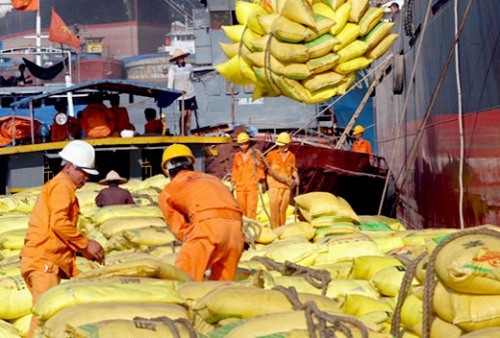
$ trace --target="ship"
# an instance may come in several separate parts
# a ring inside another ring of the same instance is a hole
[[[429,228],[438,227],[463,228],[486,224],[500,224],[500,135],[498,128],[500,113],[499,76],[500,72],[499,43],[499,25],[500,9],[496,0],[466,1],[419,1],[411,0],[406,2],[396,21],[400,39],[392,46],[392,52],[397,54],[391,70],[377,88],[374,98],[375,121],[380,155],[388,159],[389,177],[393,178],[397,197],[392,203],[392,214],[410,228]]]

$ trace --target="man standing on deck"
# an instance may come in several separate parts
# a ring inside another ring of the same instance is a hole
[[[119,106],[120,102],[120,98],[118,94],[111,96],[109,100],[111,107],[109,108],[112,113],[114,117],[115,125],[114,131],[119,136],[122,130],[135,130],[134,126],[130,122],[129,115],[127,109]]]
[[[187,146],[180,144],[174,144],[165,149],[162,159],[162,169],[164,173],[171,181],[159,195],[158,204],[170,229],[183,244],[175,262],[177,267],[189,273],[195,281],[202,281],[207,269],[211,269],[210,280],[234,280],[236,269],[244,247],[244,238],[242,230],[242,214],[235,199],[229,190],[216,176],[194,171],[195,159],[191,151]]]
[[[196,111],[198,109],[193,84],[192,85],[193,68],[191,64],[185,62],[185,59],[191,54],[187,52],[184,52],[180,49],[176,49],[170,59],[171,65],[168,71],[168,82],[167,87],[181,91],[184,94],[178,99],[179,107],[181,114],[179,122],[180,135],[189,135],[191,122],[191,117],[192,111]]]
[[[352,145],[352,151],[361,153],[365,153],[369,155],[372,155],[372,150],[370,142],[362,137],[365,130],[361,125],[356,125],[353,131],[353,135],[355,136],[355,140]]]
[[[232,175],[231,182],[236,191],[236,197],[239,207],[243,211],[243,215],[251,219],[256,219],[258,200],[258,182],[265,178],[261,156],[252,149],[250,143],[251,141],[249,136],[246,132],[238,133],[237,142],[240,149],[233,157]]]
[[[21,252],[21,273],[32,295],[34,305],[44,292],[60,283],[61,279],[68,279],[77,275],[78,271],[76,266],[75,253],[80,252],[88,259],[104,264],[104,250],[99,243],[84,236],[77,228],[79,205],[74,191],[83,186],[88,179],[90,174],[95,176],[99,172],[95,168],[95,155],[94,148],[83,140],[75,140],[67,144],[59,153],[64,165],[61,172],[43,186],[41,193],[32,211],[24,246]],[[38,319],[33,317],[28,335],[28,337],[32,337],[38,324]]]
[[[271,223],[272,228],[276,228],[286,223],[286,211],[290,201],[290,190],[295,186],[299,186],[300,182],[296,165],[296,159],[294,154],[290,152],[288,148],[291,141],[290,134],[283,132],[277,136],[276,143],[279,149],[271,151],[267,154],[266,159],[270,167],[270,171],[267,175],[267,179],[270,211]]]

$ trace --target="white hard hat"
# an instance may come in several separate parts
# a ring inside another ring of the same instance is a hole
[[[84,141],[80,140],[73,140],[66,145],[58,154],[64,160],[72,164],[88,173],[92,175],[98,175],[99,173],[95,168],[95,151],[93,147],[88,143]]]

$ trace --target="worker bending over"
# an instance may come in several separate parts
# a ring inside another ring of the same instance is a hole
[[[78,274],[75,257],[75,252],[81,252],[85,258],[104,264],[104,250],[98,242],[90,240],[77,229],[79,206],[75,190],[82,187],[91,175],[99,174],[95,168],[95,155],[94,148],[84,141],[74,140],[67,144],[59,154],[63,161],[63,168],[55,177],[44,185],[37,201],[32,211],[24,246],[21,252],[21,273],[32,295],[34,305],[44,292],[60,283],[61,279],[68,279]],[[38,324],[38,319],[34,316],[32,320],[28,336],[32,337]]]
[[[355,136],[355,140],[352,145],[352,151],[372,155],[372,148],[370,142],[362,137],[365,130],[361,125],[356,125],[353,131],[353,135]]]
[[[175,262],[177,267],[187,272],[197,281],[202,281],[207,269],[211,269],[210,280],[234,280],[236,269],[243,250],[244,240],[242,229],[242,214],[238,207],[237,203],[230,191],[216,176],[194,171],[195,159],[191,151],[186,145],[174,144],[165,149],[162,159],[162,171],[172,180],[165,187],[159,197],[158,203],[166,221],[172,231],[183,244]]]
[[[258,200],[258,182],[263,180],[265,178],[261,156],[252,149],[250,144],[251,140],[248,134],[244,132],[237,135],[237,142],[240,150],[234,155],[233,162],[231,183],[235,187],[236,193],[236,198],[239,206],[243,213],[243,215],[251,219],[256,219]]]
[[[279,149],[270,151],[266,156],[266,160],[271,168],[267,175],[267,183],[269,188],[268,192],[269,196],[269,203],[271,222],[271,226],[274,228],[284,225],[286,222],[286,211],[290,201],[290,190],[294,187],[300,185],[295,155],[289,151],[288,147],[291,142],[291,138],[288,133],[283,132],[278,135],[275,143]]]

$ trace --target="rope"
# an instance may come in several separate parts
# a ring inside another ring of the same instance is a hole
[[[434,291],[437,283],[434,277],[435,260],[442,249],[448,244],[454,240],[469,235],[488,235],[496,238],[500,238],[500,232],[489,229],[485,226],[473,228],[460,231],[451,235],[437,245],[430,256],[426,269],[425,280],[424,284],[423,305],[422,337],[423,338],[430,338],[430,333],[432,320],[434,316],[433,306],[433,302]]]
[[[268,219],[271,220],[270,214],[269,213],[265,205],[264,198],[262,190],[259,185],[257,172],[256,165],[257,161],[256,154],[255,156],[256,152],[253,148],[251,152],[254,174],[255,178],[258,189],[259,197],[260,198],[262,207]],[[264,160],[262,153],[258,152],[260,153],[260,161]]]
[[[242,229],[245,241],[247,243],[251,246],[251,248],[255,249],[255,244],[256,240],[261,236],[262,230],[260,223],[254,220],[249,219],[247,218],[243,218],[242,225]]]
[[[280,263],[276,262],[270,258],[256,256],[251,259],[258,261],[264,265],[268,270],[275,270],[279,272],[284,276],[297,276],[302,277],[315,288],[321,289],[321,293],[324,297],[328,289],[328,286],[331,281],[331,277],[330,273],[326,270],[319,270],[306,267],[299,265],[289,261],[285,261],[284,263]]]
[[[416,270],[420,262],[428,255],[425,253],[423,253],[414,260],[411,260],[404,256],[399,255],[394,257],[401,261],[405,265],[407,269],[404,275],[401,286],[398,293],[397,302],[393,315],[391,325],[391,329],[390,333],[395,337],[399,337],[401,315],[401,311],[405,300],[410,290],[411,284],[415,275]]]

